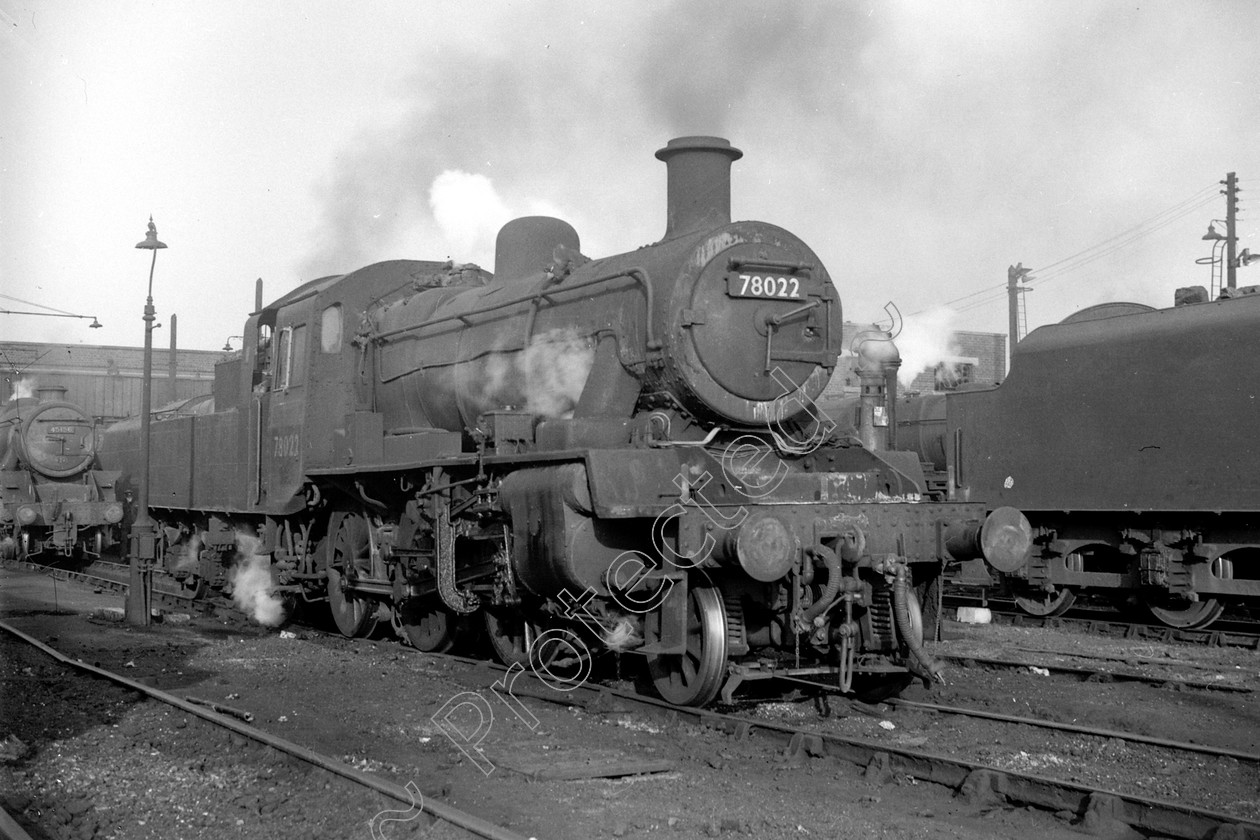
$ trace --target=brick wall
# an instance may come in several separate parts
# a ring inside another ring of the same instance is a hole
[[[985,384],[999,383],[1004,379],[1006,371],[1006,335],[999,333],[971,332],[958,331],[952,334],[955,350],[955,358],[973,363],[970,381]],[[844,325],[843,342],[846,351],[838,360],[835,372],[821,399],[826,400],[836,399],[847,393],[857,393],[860,383],[854,368],[857,359],[847,351],[854,339],[860,331],[871,329],[870,325],[849,323]],[[927,370],[916,375],[910,390],[927,391],[936,390],[937,378],[933,371]]]
[[[89,416],[109,420],[138,414],[142,404],[143,370],[143,348],[73,344],[67,345],[0,341],[0,402],[6,401],[20,380],[38,387],[61,386],[67,389],[65,398],[81,406]],[[154,348],[152,401],[155,408],[170,402],[212,393],[214,364],[226,355],[219,351],[176,350],[176,376],[172,383],[169,374],[170,348]]]

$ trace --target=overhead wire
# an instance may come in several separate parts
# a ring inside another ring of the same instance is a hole
[[[15,301],[22,304],[36,307],[65,315],[71,315],[76,317],[80,317],[73,313],[63,310],[4,294],[0,293],[0,298]]]
[[[1179,220],[1216,200],[1215,195],[1205,197],[1196,203],[1187,207],[1181,212],[1145,228],[1134,228],[1107,241],[1115,243],[1093,253],[1086,251],[1067,259],[1051,264],[1060,267],[1050,270],[1047,274],[1047,269],[1033,269],[1037,276],[1028,278],[1030,285],[1056,279],[1069,272],[1111,255],[1130,246],[1139,240]]]
[[[1203,204],[1215,199],[1217,193],[1216,185],[1208,185],[1182,201],[1095,245],[1052,263],[1038,267],[1035,271],[1044,272],[1075,259],[1094,250],[1101,248],[1114,241],[1130,235],[1161,218],[1175,213],[1171,220],[1178,219],[1197,209]],[[1161,222],[1154,230],[1166,223]]]
[[[1142,238],[1161,229],[1215,201],[1219,192],[1218,185],[1212,184],[1198,190],[1185,199],[1094,245],[1046,265],[1031,270],[1025,284],[1030,287],[1057,279],[1070,272],[1122,250]],[[964,312],[984,307],[1007,298],[1008,284],[1002,283],[972,292],[938,305],[951,308],[958,312]],[[911,314],[919,314],[925,310],[920,310]]]

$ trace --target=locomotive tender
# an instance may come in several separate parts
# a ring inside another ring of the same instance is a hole
[[[66,389],[62,387],[39,388],[37,397],[16,396],[0,407],[0,559],[34,559],[44,555],[81,558],[98,557],[105,546],[112,543],[112,529],[122,520],[125,508],[115,493],[118,473],[96,469],[98,428],[80,407],[63,399]]]
[[[1176,628],[1203,628],[1221,616],[1228,602],[1260,597],[1260,446],[1255,437],[1260,410],[1260,372],[1253,363],[1260,326],[1260,294],[1248,293],[1211,302],[1200,288],[1199,301],[1160,310],[1138,304],[1102,304],[1033,331],[1013,349],[1010,374],[999,387],[912,398],[899,406],[902,440],[939,474],[945,497],[1018,507],[1034,525],[1036,546],[1028,561],[1005,566],[997,583],[1032,615],[1059,615],[1071,607],[1080,592],[1106,595],[1121,603],[1139,599],[1159,621]]]
[[[495,275],[474,266],[398,259],[309,282],[249,316],[241,356],[216,368],[213,412],[153,422],[150,506],[159,524],[161,562],[185,580],[224,585],[240,531],[256,536],[271,559],[275,588],[312,600],[325,598],[341,633],[363,636],[381,619],[423,651],[444,650],[467,616],[483,620],[496,654],[507,663],[537,664],[539,635],[563,628],[572,652],[613,648],[643,655],[659,694],[677,704],[702,704],[748,680],[787,676],[826,680],[842,687],[938,673],[922,646],[922,615],[915,592],[951,558],[1021,558],[1029,549],[1027,522],[1014,510],[986,516],[982,504],[924,503],[918,460],[833,438],[812,401],[826,385],[841,348],[841,311],[836,289],[816,255],[792,233],[764,222],[730,221],[730,164],[743,154],[721,138],[687,136],[656,152],[669,171],[667,229],[661,242],[602,260],[582,256],[576,231],[557,218],[531,217],[510,221],[498,235]],[[138,452],[134,423],[106,433],[105,455],[134,481]]]

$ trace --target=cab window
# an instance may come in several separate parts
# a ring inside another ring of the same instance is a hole
[[[276,372],[272,390],[285,391],[292,387],[302,385],[305,375],[306,329],[304,325],[283,328],[280,332],[276,348]]]
[[[340,304],[334,304],[324,309],[321,316],[321,350],[325,353],[336,353],[341,351],[343,330],[342,308]]]

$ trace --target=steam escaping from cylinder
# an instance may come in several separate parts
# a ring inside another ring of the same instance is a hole
[[[257,550],[261,542],[258,538],[248,534],[236,532],[237,557],[230,575],[233,601],[239,609],[249,615],[261,625],[274,627],[282,623],[286,617],[282,600],[272,592],[271,564],[269,555],[258,554]]]
[[[607,648],[614,651],[623,651],[636,647],[642,642],[642,638],[638,633],[633,622],[627,618],[619,618],[612,627],[605,630],[602,641]]]

